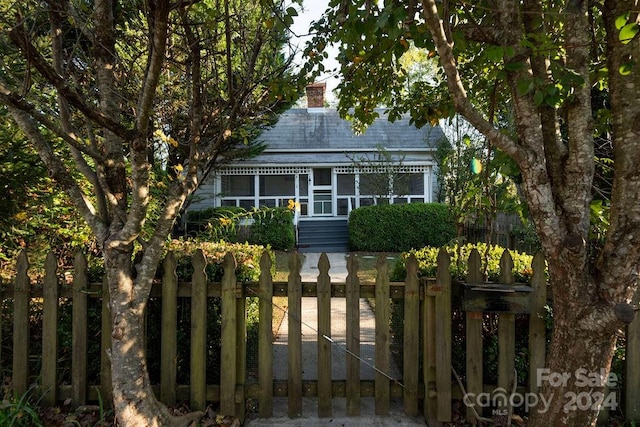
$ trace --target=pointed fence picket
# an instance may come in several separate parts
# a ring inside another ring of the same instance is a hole
[[[153,284],[152,297],[161,299],[160,381],[155,390],[161,401],[169,405],[188,400],[193,409],[204,409],[209,402],[218,402],[221,413],[245,418],[247,398],[258,402],[258,417],[273,417],[274,397],[286,397],[289,417],[302,417],[302,397],[317,397],[317,416],[325,418],[334,417],[333,399],[346,398],[346,416],[360,416],[363,398],[374,398],[376,415],[389,415],[391,399],[402,399],[404,412],[413,418],[421,412],[428,424],[438,425],[452,419],[452,400],[463,397],[452,370],[452,295],[457,284],[451,279],[449,254],[443,248],[437,257],[438,266],[436,278],[418,279],[418,263],[413,255],[405,259],[407,274],[404,282],[389,282],[388,263],[385,256],[378,257],[376,283],[359,283],[357,258],[352,253],[347,260],[347,276],[344,282],[332,282],[330,265],[326,254],[320,257],[316,282],[303,282],[301,278],[301,259],[297,253],[290,257],[288,282],[273,282],[271,275],[272,260],[266,250],[260,260],[261,274],[257,283],[238,282],[235,273],[236,263],[232,254],[226,254],[223,263],[224,275],[221,282],[211,282],[204,271],[208,261],[201,250],[192,259],[194,272],[190,282],[180,282],[176,274],[176,256],[170,252],[164,260],[162,278]],[[110,370],[107,353],[111,340],[107,282],[89,283],[86,258],[81,254],[76,255],[72,280],[61,281],[58,275],[56,258],[51,254],[47,256],[42,284],[32,283],[28,276],[29,262],[24,251],[17,259],[15,279],[0,290],[2,300],[13,303],[12,313],[0,313],[11,318],[13,329],[11,340],[12,366],[1,366],[4,372],[11,372],[13,390],[18,396],[26,393],[30,384],[37,380],[36,392],[44,405],[54,405],[69,398],[74,407],[100,399],[107,404],[111,401]],[[546,347],[544,313],[547,296],[543,256],[535,255],[532,265],[533,276],[525,297],[529,308],[529,379],[536,379],[535,370],[544,366]],[[465,334],[465,392],[478,394],[488,388],[483,382],[483,308],[472,307],[464,312]],[[303,381],[302,339],[301,335],[301,297],[315,297],[318,309],[317,338],[317,379]],[[637,399],[640,373],[639,319],[628,326],[625,390],[616,390],[626,396],[625,409],[628,420],[639,420],[640,410]],[[509,390],[514,380],[515,336],[514,312],[505,311],[498,314],[498,386]],[[273,296],[286,296],[288,300],[288,376],[286,381],[274,380]],[[375,302],[375,376],[373,381],[361,378],[360,302],[363,297]],[[87,369],[89,299],[101,299],[100,384],[89,384]],[[72,353],[70,384],[60,384],[59,306],[65,298],[72,301]],[[189,384],[178,384],[178,302],[180,298],[190,299]],[[207,366],[207,308],[214,299],[221,303],[220,367]],[[250,378],[247,372],[247,347],[246,298],[257,296],[259,313],[256,375]],[[344,343],[337,343],[331,338],[332,302],[344,297],[346,309],[346,334]],[[474,250],[470,255],[466,285],[476,291],[483,289],[480,255]],[[32,311],[42,309],[42,354],[30,354]],[[402,351],[395,361],[402,365],[402,379],[389,375],[392,360],[391,345],[394,334],[401,337]],[[514,287],[511,255],[506,250],[501,261],[500,284]],[[391,331],[391,299],[403,301],[403,329]],[[332,365],[345,363],[346,379],[332,379]],[[207,369],[220,369],[220,384],[207,384]],[[40,360],[40,372],[29,372],[34,357]],[[530,381],[527,391],[537,392],[535,381]]]
[[[301,266],[301,261],[299,256],[296,252],[290,259],[289,265],[288,296],[288,337],[287,341],[288,369],[288,386],[287,390],[288,404],[288,417],[293,418],[300,417],[302,413],[302,399],[303,395],[302,372],[302,340],[301,321],[302,317],[301,300],[302,295]]]
[[[332,380],[331,376],[332,366],[332,360],[331,343],[326,337],[331,337],[331,279],[329,273],[330,266],[328,258],[326,254],[322,254],[318,264],[319,272],[317,286],[318,327],[317,340],[318,361],[317,365],[318,383],[318,416],[323,417],[332,417]]]
[[[43,318],[42,322],[43,326],[42,361],[42,403],[46,406],[55,406],[56,402],[56,394],[55,392],[58,382],[57,356],[58,352],[58,334],[56,333],[57,327],[59,294],[58,283],[56,274],[57,266],[57,261],[53,253],[49,253],[46,258],[45,267],[46,273],[43,285]]]
[[[261,270],[259,282],[258,297],[260,298],[259,303],[259,316],[260,320],[259,325],[258,376],[260,379],[273,378],[273,308],[272,302],[273,298],[273,284],[271,274],[271,259],[266,251],[261,255],[260,266]],[[260,381],[258,394],[259,410],[259,416],[263,418],[269,418],[273,416],[273,387],[271,381]]]
[[[352,356],[346,358],[346,395],[347,409],[346,411],[348,416],[359,416],[361,413],[361,395],[360,372],[360,317],[359,313],[360,287],[359,279],[357,274],[358,270],[358,263],[354,254],[350,254],[347,263],[347,268],[348,274],[346,278],[345,294],[346,324],[346,347],[347,353]]]

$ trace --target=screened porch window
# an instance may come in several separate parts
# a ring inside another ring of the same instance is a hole
[[[263,175],[259,177],[260,196],[281,196],[293,198],[295,194],[295,175]]]
[[[337,195],[355,195],[355,174],[338,174],[337,177]]]
[[[405,174],[406,178],[406,182],[408,185],[408,194],[413,195],[421,195],[425,194],[424,179],[424,174],[419,174],[414,173],[410,174]]]
[[[221,175],[221,192],[226,197],[231,197],[254,196],[255,192],[255,188],[254,177],[250,175]]]

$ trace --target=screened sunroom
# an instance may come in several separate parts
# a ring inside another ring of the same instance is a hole
[[[229,164],[215,171],[197,191],[189,209],[194,210],[225,206],[238,206],[243,208],[288,206],[292,202],[296,202],[296,223],[300,229],[305,222],[346,222],[350,212],[358,207],[385,203],[396,204],[433,202],[437,191],[435,154],[438,144],[445,139],[441,128],[426,126],[419,129],[412,125],[408,116],[392,122],[388,120],[384,110],[377,111],[380,117],[361,134],[354,133],[350,122],[341,118],[335,109],[323,107],[322,94],[310,94],[307,99],[316,103],[306,108],[291,109],[281,115],[278,122],[259,137],[267,148],[257,157]],[[384,149],[385,161],[377,163],[379,151]],[[324,90],[323,85],[312,85],[307,91]],[[374,159],[368,163],[358,159]]]
[[[238,206],[246,209],[265,206],[271,207],[286,206],[292,201],[296,203],[300,219],[323,217],[348,217],[350,211],[358,207],[383,203],[400,204],[432,201],[432,169],[430,165],[421,166],[402,166],[391,176],[379,173],[372,169],[360,170],[352,166],[340,166],[302,167],[298,166],[282,167],[232,167],[221,170],[215,178],[211,189],[213,194],[217,194],[215,206]],[[399,180],[403,183],[402,192],[399,187]],[[387,177],[386,183],[380,183]]]

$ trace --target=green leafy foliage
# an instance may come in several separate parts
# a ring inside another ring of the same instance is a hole
[[[637,22],[632,22],[625,24],[621,29],[620,27],[619,39],[623,44],[627,44],[637,35],[639,31],[639,27]]]
[[[455,280],[464,280],[468,272],[468,259],[472,249],[477,249],[483,259],[482,269],[486,274],[489,281],[497,281],[500,271],[500,260],[505,248],[493,245],[488,246],[484,243],[468,244],[460,246],[456,244],[443,247],[451,256],[450,272]],[[430,246],[419,249],[415,249],[402,253],[391,274],[391,281],[402,281],[406,276],[406,260],[410,255],[414,255],[418,262],[418,277],[435,277],[437,269],[437,258],[440,248]],[[516,282],[529,283],[532,273],[531,264],[533,256],[515,251],[510,251],[513,262],[513,274]]]
[[[208,242],[191,239],[183,240],[171,240],[166,246],[166,252],[171,251],[175,253],[178,265],[177,272],[179,278],[186,280],[192,276],[193,272],[191,261],[197,250],[202,250],[207,260],[207,266],[205,270],[209,281],[220,281],[224,273],[222,266],[225,255],[229,252],[233,254],[237,265],[236,270],[236,276],[239,281],[258,281],[260,273],[260,259],[266,247],[248,244],[230,243],[222,241],[216,242]],[[275,265],[275,257],[271,251],[272,265]]]
[[[353,119],[355,129],[360,132],[377,117],[376,108],[380,105],[389,106],[390,116],[396,116],[398,111],[412,111],[412,118],[416,118],[422,123],[427,123],[434,117],[425,117],[423,103],[417,103],[414,116],[407,94],[414,93],[409,86],[407,69],[399,60],[416,45],[422,48],[428,48],[433,46],[424,23],[413,19],[412,12],[399,2],[387,2],[383,5],[365,0],[357,0],[339,5],[335,1],[324,16],[311,27],[316,36],[304,51],[308,61],[304,66],[304,71],[310,73],[317,72],[324,48],[332,43],[337,43],[342,47],[338,56],[343,79],[338,86],[340,93],[338,109],[343,115]],[[355,88],[358,82],[368,81],[367,89],[368,95],[364,97],[360,90]]]
[[[186,235],[192,237],[204,236],[205,232],[209,240],[219,240],[221,239],[230,241],[235,235],[236,220],[246,213],[246,209],[239,207],[213,207],[200,210],[189,210],[186,215]]]
[[[527,222],[527,223],[517,226],[512,229],[511,234],[514,240],[515,246],[520,251],[530,254],[534,254],[542,250],[541,244],[537,235],[534,227],[531,222]]]
[[[602,200],[593,200],[590,204],[590,239],[601,242],[603,241],[607,230],[609,227],[609,215],[610,217],[609,206]]]
[[[222,266],[226,254],[231,252],[236,262],[236,276],[239,281],[258,281],[260,274],[260,259],[264,251],[268,249],[272,262],[272,274],[275,270],[275,256],[269,246],[254,245],[247,243],[233,243],[222,241],[206,241],[190,238],[182,239],[169,240],[165,246],[165,253],[173,252],[177,261],[176,273],[180,281],[190,281],[193,273],[192,259],[198,250],[203,250],[207,263],[205,272],[209,281],[220,281],[225,273]],[[103,262],[101,258],[90,257],[88,270],[90,282],[101,282],[104,274]],[[158,268],[156,274],[157,278],[162,277],[163,269],[162,263]]]
[[[445,244],[455,237],[455,224],[449,208],[445,205],[434,203],[414,203],[410,204],[366,206],[355,209],[349,215],[349,237],[352,250],[363,251],[388,252],[396,252],[405,251],[427,245],[440,246]]]
[[[262,208],[259,214],[253,216],[253,222],[250,227],[250,242],[254,244],[268,246],[278,250],[292,250],[295,246],[295,232],[293,223],[294,211],[287,208]]]
[[[0,277],[6,279],[13,275],[13,262],[21,250],[29,247],[31,263],[37,266],[43,262],[47,252],[52,249],[64,265],[70,265],[75,250],[88,248],[93,242],[89,229],[81,219],[64,193],[58,190],[50,179],[35,150],[26,143],[24,136],[8,118],[3,110],[0,115],[3,119],[0,124]]]
[[[28,427],[40,427],[44,425],[38,414],[36,406],[32,401],[32,390],[28,390],[26,393],[19,397],[5,397],[0,404],[0,425],[8,427],[19,427],[23,426]]]
[[[189,211],[187,218],[187,234],[199,240],[209,241],[246,242],[251,244],[267,246],[277,250],[292,250],[295,246],[295,232],[293,223],[294,213],[292,206],[273,208],[265,207],[248,210],[237,207],[225,207],[213,208],[197,211]]]
[[[439,144],[435,155],[438,166],[436,173],[438,178],[438,200],[449,204],[455,218],[458,236],[462,236],[466,224],[482,222],[487,229],[494,227],[498,213],[524,215],[525,205],[521,202],[516,186],[520,179],[520,171],[515,162],[499,150],[489,144],[461,118],[457,117],[444,129],[449,141],[443,141]]]

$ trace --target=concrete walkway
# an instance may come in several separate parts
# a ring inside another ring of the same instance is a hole
[[[423,426],[427,424],[422,420],[410,418],[403,414],[400,400],[391,402],[390,415],[384,417],[375,415],[374,406],[374,398],[362,398],[361,417],[346,417],[346,398],[333,398],[333,418],[317,418],[317,402],[315,398],[303,398],[303,413],[301,418],[291,419],[287,417],[287,398],[274,398],[274,417],[267,419],[255,419],[246,421],[244,425],[253,427],[270,426],[360,426],[375,427],[398,426]],[[316,298],[304,297],[302,301],[303,367],[302,378],[306,380],[317,378],[317,309]],[[332,345],[332,380],[342,380],[346,379],[346,360],[347,356],[344,346],[345,340],[346,311],[344,298],[334,298],[331,302],[332,338],[336,343]],[[361,379],[373,380],[375,376],[374,365],[375,320],[373,312],[365,299],[360,300],[361,325]],[[288,371],[287,355],[288,319],[285,315],[274,343],[274,377],[278,380],[286,380]],[[332,282],[344,282],[347,274],[345,253],[329,253],[330,275]],[[301,273],[302,281],[317,281],[319,253],[306,253]],[[387,374],[395,379],[401,380],[401,373],[398,367],[392,362],[391,370]]]

